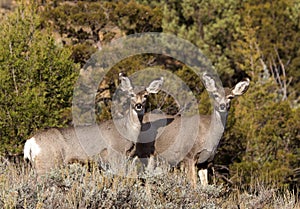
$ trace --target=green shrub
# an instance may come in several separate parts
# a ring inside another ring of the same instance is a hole
[[[230,165],[230,170],[233,183],[247,187],[250,185],[252,180],[263,182],[267,185],[275,185],[281,187],[287,187],[289,176],[293,174],[293,170],[299,167],[299,137],[300,130],[299,109],[293,109],[288,101],[277,101],[277,93],[271,93],[275,84],[273,82],[269,83],[261,84],[257,82],[250,87],[249,91],[234,104],[232,109],[224,139],[224,144],[219,151],[220,152],[217,156],[217,161],[222,164]]]
[[[73,86],[76,76],[76,66],[70,58],[71,52],[68,50],[57,46],[53,38],[47,29],[42,30],[35,6],[21,6],[17,10],[9,15],[5,21],[1,22],[0,41],[0,112],[0,154],[4,152],[12,153],[19,152],[23,145],[24,140],[33,132],[44,127],[57,126],[62,126],[70,120],[70,110]]]

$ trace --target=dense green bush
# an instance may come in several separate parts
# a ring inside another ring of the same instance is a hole
[[[290,105],[287,101],[280,101],[276,102],[277,95],[271,92],[270,89],[274,88],[274,84],[261,84],[257,83],[249,89],[246,95],[238,99],[237,104],[233,105],[226,132],[225,133],[219,155],[217,157],[217,161],[222,164],[230,165],[230,171],[232,183],[246,186],[251,184],[251,181],[256,181],[263,182],[270,185],[274,185],[282,187],[289,186],[289,178],[293,173],[295,169],[299,167],[300,122],[299,113],[299,109],[292,109]]]
[[[0,41],[0,112],[0,154],[7,153],[19,153],[26,138],[35,131],[44,127],[58,126],[62,126],[71,120],[69,116],[73,86],[76,78],[76,66],[70,58],[71,51],[57,46],[54,39],[46,28],[42,30],[35,6],[21,6],[1,22]]]

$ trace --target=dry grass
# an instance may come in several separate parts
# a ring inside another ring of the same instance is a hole
[[[280,208],[295,209],[300,207],[294,195],[288,192],[280,193],[275,189],[268,189],[263,187],[263,185],[257,185],[255,190],[244,192],[221,185],[211,185],[205,188],[200,186],[193,190],[183,173],[176,170],[166,174],[144,179],[132,178],[128,178],[101,171],[94,165],[89,167],[77,164],[73,164],[60,169],[53,170],[45,177],[37,180],[33,170],[23,163],[17,165],[6,162],[1,162],[0,169],[0,208],[238,208]]]

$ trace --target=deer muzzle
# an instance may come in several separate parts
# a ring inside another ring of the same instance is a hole
[[[143,109],[143,105],[140,103],[136,104],[135,107],[136,111],[142,111]]]

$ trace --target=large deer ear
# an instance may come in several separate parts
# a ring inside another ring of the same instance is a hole
[[[233,95],[235,96],[239,96],[243,94],[248,90],[250,83],[250,79],[248,78],[245,79],[236,84],[234,88],[232,90]]]
[[[119,76],[120,84],[120,88],[122,91],[126,91],[130,92],[134,89],[133,88],[132,84],[129,78],[122,75],[124,74],[120,73]]]
[[[163,78],[163,77],[158,78],[160,79],[156,79],[152,81],[146,89],[147,92],[150,93],[158,93],[161,88],[163,84],[164,79]]]
[[[203,81],[204,81],[204,85],[207,91],[210,92],[215,92],[217,89],[215,85],[215,82],[212,77],[205,73],[202,77]]]

